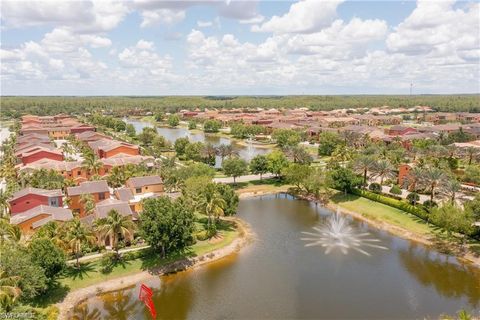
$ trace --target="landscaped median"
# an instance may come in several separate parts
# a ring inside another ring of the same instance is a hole
[[[206,241],[198,241],[185,252],[176,254],[164,259],[150,248],[137,251],[124,253],[122,261],[114,265],[106,274],[100,260],[83,263],[79,269],[71,266],[63,277],[58,278],[58,287],[49,291],[49,294],[36,302],[39,307],[44,307],[60,301],[57,305],[60,311],[60,319],[66,318],[70,309],[80,301],[98,293],[120,289],[127,286],[135,284],[149,277],[166,273],[178,271],[222,258],[234,252],[247,243],[251,238],[250,227],[238,218],[225,218],[219,231],[219,236]]]

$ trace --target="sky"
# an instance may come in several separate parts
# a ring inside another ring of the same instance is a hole
[[[84,1],[21,1],[1,0],[0,74],[2,95],[193,95],[386,94],[422,94],[480,93],[480,2],[440,0],[430,1],[351,1],[334,0],[268,1],[216,1],[210,0],[188,1],[161,1],[145,0],[123,1],[104,0]]]

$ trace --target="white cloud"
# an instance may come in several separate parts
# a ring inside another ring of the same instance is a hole
[[[309,33],[317,31],[329,25],[336,16],[336,8],[344,0],[331,0],[327,1],[309,0],[302,0],[291,5],[289,12],[281,16],[274,16],[269,20],[265,22],[260,26],[256,25],[252,26],[252,31],[257,32],[290,33]]]
[[[155,10],[146,10],[142,11],[142,15],[143,21],[142,19],[141,27],[149,27],[157,24],[170,25],[176,24],[185,19],[186,14],[185,11],[179,11],[168,9],[159,9]]]
[[[46,25],[53,25],[57,27],[67,27],[75,31],[85,33],[99,33],[111,30],[117,26],[123,19],[128,12],[128,8],[123,2],[108,0],[78,1],[45,0],[43,1],[26,1],[4,0],[2,3],[2,26],[9,28],[19,28]]]

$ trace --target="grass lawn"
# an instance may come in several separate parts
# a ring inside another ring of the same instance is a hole
[[[422,220],[413,215],[407,213],[401,210],[364,198],[354,195],[339,193],[332,197],[332,202],[339,205],[342,208],[356,212],[370,219],[378,221],[383,221],[422,235],[434,235],[438,230],[433,226],[429,225]]]
[[[56,286],[48,291],[48,294],[41,297],[36,300],[33,305],[39,307],[44,307],[61,301],[66,295],[70,291],[90,286],[105,281],[140,272],[157,268],[174,261],[190,257],[200,256],[228,245],[238,236],[239,232],[228,223],[220,223],[218,226],[219,234],[223,237],[218,241],[198,241],[184,253],[180,253],[164,259],[160,258],[153,250],[148,248],[137,252],[139,258],[123,261],[115,265],[110,272],[104,274],[101,270],[100,260],[82,263],[80,269],[69,266],[64,275],[58,279]]]
[[[273,178],[269,178],[271,179],[255,180],[247,182],[237,183],[236,185],[230,184],[235,189],[238,194],[247,193],[263,193],[282,192],[286,192],[290,186],[286,184],[281,180]]]

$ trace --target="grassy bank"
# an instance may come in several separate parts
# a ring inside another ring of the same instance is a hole
[[[231,185],[236,191],[240,196],[249,194],[254,195],[268,194],[273,193],[286,192],[291,185],[284,184],[282,180],[277,179],[273,178],[269,178],[271,179],[256,180],[248,182],[237,183],[236,185]]]
[[[62,301],[65,296],[71,291],[83,288],[113,279],[135,274],[144,271],[153,271],[161,267],[178,260],[200,256],[227,246],[236,239],[240,232],[229,223],[220,223],[218,227],[219,233],[219,237],[204,241],[198,241],[184,252],[173,255],[164,259],[150,248],[130,253],[125,253],[123,261],[119,262],[107,273],[103,272],[100,260],[86,262],[81,264],[80,268],[69,266],[62,277],[59,278],[54,288],[48,291],[48,294],[41,297],[35,301],[34,305],[40,307],[46,307],[52,304]]]
[[[332,202],[340,207],[350,211],[356,212],[369,219],[376,221],[383,222],[406,229],[414,233],[424,236],[432,236],[439,231],[438,229],[417,217],[399,209],[394,208],[359,196],[349,194],[337,193],[332,198]]]

